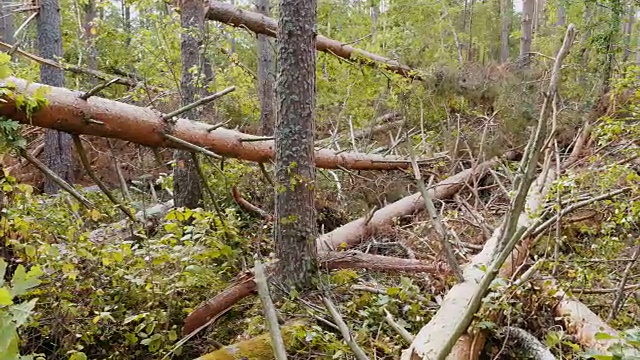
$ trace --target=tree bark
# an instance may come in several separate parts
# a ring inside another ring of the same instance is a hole
[[[263,163],[271,161],[274,157],[274,141],[220,127],[213,129],[211,125],[184,119],[176,119],[174,124],[169,127],[162,119],[162,114],[154,110],[94,96],[85,101],[79,98],[83,93],[62,88],[50,87],[44,97],[48,100],[49,104],[30,116],[17,106],[15,100],[8,96],[0,96],[6,102],[0,103],[0,114],[26,124],[73,133],[112,138],[133,142],[144,146],[185,149],[185,146],[167,139],[164,134],[169,134],[195,145],[212,151],[220,155],[250,161]],[[410,167],[410,162],[405,158],[397,156],[385,156],[348,152],[337,153],[327,149],[315,150],[314,160],[317,167],[331,169],[344,168],[356,170],[380,170],[403,169]],[[17,91],[30,96],[45,84],[31,83],[23,79],[10,77],[0,82],[0,87],[16,87]]]
[[[218,21],[234,27],[246,28],[256,33],[276,37],[278,32],[278,21],[254,12],[238,9],[232,5],[212,0],[209,0],[209,7],[206,16],[209,20]],[[409,78],[421,80],[423,78],[412,69],[393,60],[371,53],[358,49],[321,35],[317,35],[315,42],[316,49],[345,59],[354,62],[367,65],[373,65],[378,64],[388,70]]]
[[[267,35],[261,34],[257,34],[258,42],[258,62],[257,66],[258,74],[258,93],[261,106],[260,125],[259,135],[273,136],[276,116],[275,89],[275,69],[273,45]],[[267,17],[270,17],[270,0],[257,0],[256,7],[257,12]]]
[[[511,0],[499,0],[500,4],[501,27],[500,40],[500,62],[504,63],[508,62],[510,50],[509,45],[509,38],[511,26],[511,19],[513,11],[513,4]]]
[[[276,93],[278,105],[275,135],[275,175],[276,181],[274,234],[276,255],[278,259],[277,272],[279,278],[285,285],[301,289],[310,288],[317,273],[317,265],[315,240],[316,236],[314,196],[315,178],[314,152],[315,114],[315,48],[316,0],[280,0],[279,7],[280,13],[278,26],[279,30],[278,36],[279,40],[277,58],[279,69]]]
[[[46,59],[54,60],[62,55],[62,44],[60,8],[57,0],[41,0],[38,16],[37,29],[38,48],[40,49],[40,56]],[[45,134],[44,164],[61,178],[70,184],[74,181],[72,152],[73,142],[70,134],[48,129]],[[64,71],[48,65],[40,65],[40,78],[42,83],[59,87],[64,86]],[[51,195],[59,190],[59,186],[49,177],[44,178],[44,192]]]
[[[95,0],[90,0],[83,6],[84,14],[84,41],[87,47],[86,48],[87,52],[86,65],[90,70],[97,70],[98,66],[98,55],[95,43],[96,31],[97,31],[95,22],[96,16],[96,5]],[[92,87],[96,85],[96,80],[92,77],[89,81],[92,85]]]
[[[625,21],[624,38],[624,44],[623,63],[626,63],[629,59],[631,52],[631,40],[635,18],[636,7],[632,4],[628,4],[628,18],[626,23]]]
[[[0,36],[2,36],[3,41],[13,45],[14,41],[13,35],[14,33],[14,17],[12,11],[6,6],[11,2],[7,0],[0,0]]]
[[[202,91],[200,76],[203,69],[202,58],[200,54],[200,48],[202,44],[202,36],[204,32],[204,3],[200,0],[182,0],[180,6],[180,14],[182,30],[181,39],[181,67],[182,73],[180,90],[181,96],[181,105],[185,106],[196,101]],[[188,150],[175,150],[174,155],[173,183],[174,187],[174,201],[176,207],[196,208],[202,206],[202,186],[195,161]],[[202,108],[198,107],[185,113],[185,117],[189,119],[196,119],[202,116]],[[196,72],[192,73],[195,67]]]
[[[530,56],[529,53],[531,52],[532,30],[532,23],[534,15],[534,10],[535,0],[523,0],[523,5],[521,25],[520,53],[520,57],[524,64],[527,64]]]

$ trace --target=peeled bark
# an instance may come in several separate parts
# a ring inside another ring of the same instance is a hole
[[[181,106],[186,106],[197,100],[199,94],[203,92],[199,79],[201,73],[203,69],[203,63],[200,51],[204,29],[204,3],[200,0],[181,0],[180,15],[182,29],[180,46],[181,54],[181,68],[182,74],[180,88]],[[176,207],[197,208],[201,206],[203,201],[202,186],[195,159],[188,150],[175,150],[174,155],[175,164],[173,169],[174,199]],[[202,117],[202,107],[197,107],[183,114],[187,119],[196,119]],[[193,67],[197,70],[194,77],[192,71]]]
[[[260,121],[260,135],[269,136],[273,135],[276,117],[275,86],[275,67],[273,45],[268,36],[263,34],[258,34],[258,62],[257,66],[258,80],[258,91],[261,108]],[[256,7],[257,12],[267,17],[270,17],[270,0],[258,0]]]
[[[386,206],[378,210],[367,222],[367,217],[362,217],[319,237],[316,241],[319,256],[322,257],[333,249],[343,246],[347,248],[353,247],[369,237],[383,231],[399,217],[413,214],[424,209],[425,204],[420,193],[416,193]],[[253,282],[251,278],[244,279],[201,305],[188,316],[183,327],[183,333],[187,334],[205,323],[229,306],[252,294],[255,286],[246,282]],[[473,178],[483,176],[489,169],[498,165],[500,160],[496,158],[457,174],[439,183],[429,191],[432,199],[447,199],[454,195],[468,182]],[[515,159],[515,154],[511,153],[505,157],[510,160]]]
[[[50,103],[29,118],[25,112],[17,107],[15,101],[6,96],[1,97],[8,102],[0,104],[0,114],[26,124],[72,133],[120,139],[133,142],[144,146],[186,149],[183,145],[173,142],[163,136],[167,133],[190,143],[212,151],[220,155],[250,161],[264,163],[274,159],[274,144],[273,140],[245,141],[260,138],[220,127],[210,131],[211,125],[179,118],[171,127],[161,119],[163,115],[151,109],[140,107],[94,96],[85,101],[79,98],[84,93],[51,86],[45,97]],[[408,168],[411,163],[404,158],[396,156],[382,156],[348,152],[338,153],[327,149],[315,150],[315,163],[317,167],[334,169],[342,167],[357,170],[387,170]],[[34,91],[46,85],[35,83],[30,83],[22,79],[11,77],[0,82],[0,87],[16,86],[18,91],[33,97]],[[89,118],[102,123],[88,122]]]
[[[62,56],[62,41],[60,8],[57,0],[41,0],[39,6],[37,29],[38,46],[41,57],[52,60]],[[73,142],[70,134],[50,129],[45,132],[45,147],[44,151],[45,165],[61,178],[71,185],[74,181],[72,152]],[[40,65],[40,78],[43,84],[55,86],[64,86],[64,72],[57,68],[46,65]],[[50,194],[56,193],[60,189],[59,185],[49,177],[45,177],[44,188],[45,193]]]
[[[209,20],[218,21],[231,26],[245,28],[250,30],[258,34],[263,34],[273,37],[277,37],[278,27],[277,21],[273,19],[254,12],[239,9],[232,5],[211,0],[209,2],[209,8],[206,15]],[[396,61],[371,53],[358,49],[321,35],[317,35],[316,42],[316,49],[348,60],[367,65],[373,65],[377,64],[382,67],[406,77],[420,80],[421,76],[415,73],[416,71]]]
[[[480,282],[485,275],[484,267],[489,269],[503,231],[503,226],[499,226],[485,244],[482,251],[471,259],[471,262],[464,267],[463,274],[465,281],[454,285],[446,294],[437,313],[431,319],[420,331],[409,348],[402,353],[402,360],[414,360],[426,358],[435,359],[437,355],[441,353],[441,348],[452,335],[458,323],[463,321],[464,309],[470,302],[472,298],[478,291]],[[555,178],[554,170],[549,170],[546,177],[539,177],[535,183],[531,186],[525,209],[518,218],[518,228],[527,227],[531,225],[536,218],[530,215],[541,206],[549,189],[549,186]],[[462,336],[446,359],[469,359],[470,342],[468,337]],[[513,262],[513,258],[524,260],[521,256],[522,250],[516,249],[502,267],[505,274],[513,273],[519,264]]]
[[[555,280],[547,280],[540,283],[542,287],[545,291],[552,292],[559,301],[554,310],[555,316],[563,319],[568,333],[572,335],[576,336],[578,343],[589,350],[604,354],[610,354],[609,347],[617,343],[620,334],[586,306],[581,302],[568,295],[557,286]],[[606,333],[615,339],[596,339],[597,333]],[[633,354],[626,354],[632,358],[636,358],[640,357],[640,351],[629,351]]]

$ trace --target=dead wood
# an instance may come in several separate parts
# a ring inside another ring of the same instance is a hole
[[[568,333],[576,337],[578,343],[587,349],[604,354],[611,354],[608,348],[617,343],[620,334],[585,305],[560,289],[557,283],[554,279],[541,281],[540,286],[547,292],[553,294],[559,301],[554,310],[554,315],[563,319]],[[605,333],[614,338],[597,338],[597,333]],[[640,357],[640,353],[635,351],[634,357]]]
[[[143,86],[156,91],[163,91],[160,88],[143,84],[137,80],[132,80],[125,78],[118,78],[114,79],[115,76],[96,70],[88,69],[70,64],[62,64],[52,60],[43,58],[20,49],[13,49],[12,45],[0,41],[0,48],[2,48],[10,51],[14,50],[19,55],[34,61],[40,64],[45,64],[53,67],[72,72],[72,73],[88,75],[105,81],[109,81],[113,80],[115,83],[131,87]]]
[[[400,258],[368,254],[356,251],[338,252],[333,251],[324,254],[320,260],[320,266],[330,270],[352,268],[376,271],[429,273],[434,274],[442,274],[448,270],[443,266],[435,266],[421,260]],[[191,333],[223,311],[248,296],[254,294],[257,288],[252,273],[249,271],[239,276],[238,280],[214,297],[201,304],[198,308],[188,315],[182,330],[184,335]],[[268,263],[266,272],[271,273],[274,263]]]
[[[224,156],[262,163],[270,161],[274,158],[274,140],[254,141],[245,141],[258,137],[219,127],[212,130],[214,126],[185,119],[178,119],[170,123],[162,121],[162,114],[153,110],[98,97],[92,97],[85,101],[79,97],[84,93],[63,88],[47,86],[48,91],[45,97],[48,101],[48,105],[30,116],[17,106],[16,102],[8,96],[1,97],[7,101],[0,106],[0,114],[23,123],[75,134],[83,134],[124,140],[151,147],[166,147],[180,149],[189,149],[182,144],[167,139],[167,135]],[[401,157],[376,155],[348,152],[337,153],[326,148],[315,152],[316,167],[325,168],[341,168],[364,170],[384,170],[408,168],[411,162]],[[20,91],[31,96],[45,85],[30,82],[18,78],[10,77],[0,82],[0,87],[15,87]]]
[[[530,333],[520,328],[508,326],[501,329],[501,333],[505,336],[505,342],[514,343],[522,350],[522,354],[528,358],[540,360],[555,360],[555,357],[548,348]]]
[[[196,360],[238,360],[242,359],[269,360],[273,359],[273,354],[271,346],[271,342],[269,332],[264,334],[227,346],[215,351],[197,358]],[[306,326],[304,321],[297,321],[288,324],[282,327],[282,332],[284,344],[288,347],[296,343],[296,333],[298,328]]]
[[[398,61],[389,59],[366,51],[355,48],[342,42],[325,37],[321,35],[317,35],[316,40],[316,49],[323,52],[329,53],[341,58],[361,64],[372,66],[376,65],[388,70],[399,74],[406,78],[421,80],[422,78],[417,71],[399,63]],[[272,37],[277,37],[278,29],[277,20],[255,12],[240,9],[230,4],[214,1],[209,1],[209,7],[206,16],[209,20],[218,21],[231,26],[248,29],[258,34],[266,35]]]
[[[242,197],[237,187],[233,185],[232,190],[232,194],[235,202],[245,211],[251,214],[269,222],[273,221],[273,216],[264,210],[254,205]]]

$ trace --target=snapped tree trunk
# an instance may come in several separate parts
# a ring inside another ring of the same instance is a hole
[[[279,4],[278,43],[277,59],[279,66],[276,93],[278,103],[277,120],[275,135],[275,170],[276,184],[275,207],[275,243],[276,255],[278,259],[277,273],[282,282],[289,286],[303,289],[311,286],[317,271],[317,262],[314,196],[315,178],[314,154],[315,110],[315,46],[316,0],[281,0]]]
[[[37,39],[41,57],[52,60],[62,56],[62,44],[60,7],[57,0],[41,0],[37,21]],[[73,183],[74,179],[72,152],[73,142],[70,134],[48,129],[45,134],[44,164],[61,178],[69,183]],[[43,64],[40,67],[40,74],[41,82],[45,84],[60,87],[64,86],[64,70]],[[59,190],[59,186],[49,177],[45,177],[44,188],[45,193],[52,194]]]
[[[261,108],[259,135],[272,136],[274,132],[275,121],[276,117],[275,105],[275,69],[273,45],[267,35],[261,34],[257,34],[258,42],[258,62],[257,66],[258,72],[258,91]],[[257,0],[256,7],[257,12],[267,17],[270,17],[270,0]]]
[[[217,126],[180,118],[176,119],[171,128],[167,129],[167,123],[162,120],[162,114],[149,108],[141,107],[95,96],[90,97],[86,102],[79,97],[84,93],[63,88],[49,86],[44,96],[49,104],[30,116],[16,104],[12,96],[0,96],[5,101],[0,103],[0,115],[8,117],[21,123],[73,133],[112,138],[133,142],[144,146],[180,149],[188,149],[184,145],[167,138],[166,133],[189,143],[227,157],[262,163],[271,161],[274,157],[274,141]],[[387,170],[408,168],[411,164],[406,158],[399,156],[385,156],[352,152],[337,152],[327,149],[315,150],[314,160],[317,167],[331,169],[344,168],[356,170]],[[27,96],[32,96],[45,85],[13,77],[0,80],[0,87],[10,87]]]
[[[14,33],[14,16],[10,9],[7,5],[11,2],[7,0],[0,0],[0,36],[2,36],[3,41],[9,44],[14,44],[14,39],[13,37]]]
[[[532,32],[532,23],[534,15],[535,0],[523,0],[523,5],[521,25],[520,53],[520,58],[527,65],[531,50]]]
[[[182,30],[181,39],[181,66],[182,74],[180,90],[181,94],[181,105],[185,106],[195,101],[202,88],[199,79],[203,68],[200,53],[201,40],[204,29],[204,3],[199,0],[182,0],[180,14]],[[202,186],[195,161],[190,152],[186,150],[175,150],[174,157],[173,183],[174,187],[174,202],[177,207],[196,208],[202,206]],[[189,111],[184,115],[189,119],[196,119],[202,116],[201,107]]]

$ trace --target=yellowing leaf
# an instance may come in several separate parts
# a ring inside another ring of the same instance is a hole
[[[0,305],[12,305],[13,303],[12,299],[13,297],[11,293],[8,288],[2,287],[4,288],[0,288]]]

